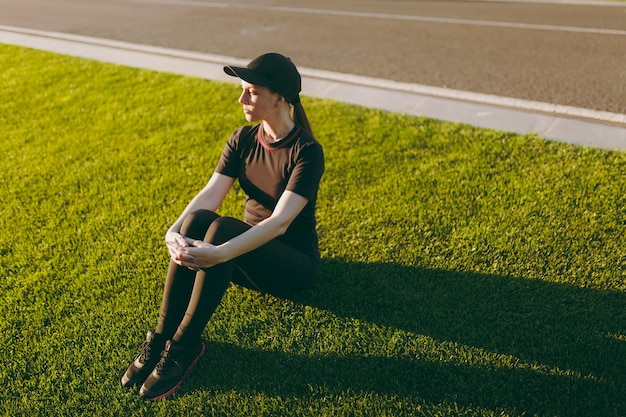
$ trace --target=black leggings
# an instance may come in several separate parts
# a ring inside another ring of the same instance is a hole
[[[230,261],[196,272],[170,261],[156,333],[164,335],[166,339],[171,339],[184,344],[197,343],[205,327],[231,282],[266,293],[282,296],[286,296],[307,289],[312,285],[319,270],[319,264],[312,257],[293,248],[278,240],[274,239],[261,247]],[[200,210],[188,215],[183,224],[180,233],[191,238],[205,241],[212,244],[219,245],[244,232],[252,226],[237,219],[229,217],[221,217],[212,211]]]

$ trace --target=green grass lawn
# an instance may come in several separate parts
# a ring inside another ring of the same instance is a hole
[[[0,416],[24,416],[622,416],[626,407],[626,153],[579,147],[523,136],[305,98],[304,103],[328,161],[317,208],[324,270],[314,291],[292,300],[283,300],[232,286],[205,332],[208,351],[178,392],[169,400],[149,404],[119,386],[119,376],[156,320],[168,257],[163,234],[194,194],[206,183],[229,134],[244,121],[237,101],[239,87],[204,80],[128,68],[0,44],[0,293]],[[220,213],[241,217],[243,194],[239,190],[228,197]]]

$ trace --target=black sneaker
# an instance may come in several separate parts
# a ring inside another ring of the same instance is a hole
[[[161,358],[159,362],[142,385],[140,391],[140,395],[145,399],[153,401],[163,399],[174,393],[177,388],[179,387],[190,370],[196,363],[204,352],[205,348],[205,344],[201,341],[192,348],[185,347],[174,341],[168,341],[164,350],[161,354]]]
[[[141,385],[152,371],[159,361],[159,355],[165,345],[165,341],[162,335],[149,331],[144,342],[140,346],[140,351],[135,357],[132,363],[129,364],[128,368],[121,378],[121,385],[126,388],[130,388],[136,385]]]

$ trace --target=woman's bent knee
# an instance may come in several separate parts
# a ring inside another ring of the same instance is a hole
[[[219,215],[212,211],[208,210],[198,210],[189,214],[185,219],[181,227],[181,234],[197,239],[202,239],[210,225],[217,219],[219,219]]]
[[[251,226],[237,219],[230,217],[220,217],[211,224],[207,232],[204,241],[217,245],[224,243],[232,238],[241,234],[248,230]]]

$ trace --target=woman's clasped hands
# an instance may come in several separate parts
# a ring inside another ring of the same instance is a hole
[[[202,268],[208,268],[213,266],[219,262],[217,255],[217,247],[201,240],[194,239],[181,235],[180,233],[168,231],[166,235],[166,242],[172,260],[177,264],[198,272]]]

